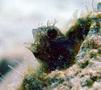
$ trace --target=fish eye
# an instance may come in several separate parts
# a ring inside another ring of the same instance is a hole
[[[58,33],[56,29],[54,28],[49,28],[47,32],[47,37],[48,35],[49,39],[53,39],[56,38]]]

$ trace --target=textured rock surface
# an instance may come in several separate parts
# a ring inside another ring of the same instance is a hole
[[[58,85],[57,87],[51,88],[51,90],[101,90],[101,51],[100,53],[101,47],[101,27],[96,25],[97,24],[93,24],[95,25],[92,25],[87,37],[86,38],[82,44],[79,52],[76,58],[77,62],[73,66],[66,70],[61,72],[64,77],[63,76],[64,81],[63,83]],[[95,23],[97,22],[93,22]],[[56,74],[58,74],[57,72]]]

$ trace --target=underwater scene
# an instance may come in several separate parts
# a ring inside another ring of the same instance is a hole
[[[65,1],[59,0],[0,0],[0,90],[101,90],[101,0],[63,0]]]

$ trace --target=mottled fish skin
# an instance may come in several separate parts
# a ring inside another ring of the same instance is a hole
[[[32,51],[36,58],[40,59],[41,61],[46,63],[47,65],[47,67],[48,71],[52,71],[56,69],[63,69],[72,65],[75,61],[74,58],[75,60],[75,55],[76,55],[79,49],[81,44],[87,35],[88,31],[89,32],[91,24],[91,18],[87,17],[86,18],[82,18],[78,19],[78,20],[75,25],[70,28],[67,33],[66,36],[63,35],[58,28],[54,26],[41,27],[37,28],[41,30],[39,31],[45,31],[45,34],[44,34],[40,37],[38,46],[36,47],[37,49],[37,51]],[[38,42],[37,40],[36,42]]]

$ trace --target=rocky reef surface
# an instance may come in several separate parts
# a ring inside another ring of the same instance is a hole
[[[58,55],[56,56],[54,56],[55,54],[50,54],[46,49],[48,46],[50,44],[44,45],[47,46],[45,49],[44,47],[43,49],[44,43],[43,44],[39,42],[38,46],[39,45],[42,45],[38,47],[43,48],[42,51],[40,52],[41,49],[36,53],[36,51],[34,51],[36,48],[32,43],[31,48],[31,50],[36,57],[40,62],[40,63],[42,66],[36,72],[28,74],[25,76],[21,86],[18,90],[101,90],[101,16],[100,14],[96,14],[98,15],[88,16],[83,18],[77,19],[77,21],[70,29],[65,36],[60,33],[57,34],[58,33],[52,32],[54,31],[52,27],[51,34],[48,36],[52,36],[52,39],[56,37],[56,35],[58,36],[63,36],[61,37],[65,38],[66,42],[69,40],[72,40],[73,47],[71,44],[71,47],[65,47],[68,46],[68,43],[62,43],[67,45],[65,46],[61,45],[59,45],[64,47],[63,50],[66,49],[65,52],[69,51],[68,50],[68,49],[72,49],[68,52],[70,52],[73,54],[68,54],[66,57],[65,57],[63,53],[57,53],[60,51],[54,52]],[[58,62],[59,58],[58,58],[60,54],[64,59],[60,62]],[[60,63],[62,62],[66,62],[66,60],[68,65],[64,67],[61,65],[64,65],[64,63]],[[44,40],[44,42],[47,42],[47,40],[45,40],[49,37],[45,37]],[[72,58],[71,58],[65,59],[66,58],[68,57],[68,55],[71,55],[70,57],[74,57]],[[52,58],[54,62],[54,60],[57,59],[55,63],[55,65],[52,61]],[[53,65],[53,66],[55,68],[49,67]],[[52,62],[51,64],[47,62]],[[55,66],[56,62],[58,64]],[[58,50],[57,48],[54,50]],[[57,39],[60,40],[62,39]],[[69,44],[71,43],[70,41]],[[52,49],[54,48],[49,48]],[[50,55],[49,57],[47,56]],[[53,58],[56,57],[55,59]],[[52,33],[56,33],[54,34]],[[56,38],[55,40],[57,40]],[[44,54],[43,52],[44,50]],[[46,58],[45,56],[46,54]],[[54,57],[52,57],[53,55]],[[40,60],[41,59],[43,60]]]

